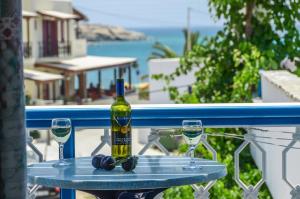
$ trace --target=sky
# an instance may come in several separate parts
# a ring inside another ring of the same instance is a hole
[[[188,7],[192,8],[191,17],[191,26],[197,27],[198,26],[221,26],[223,22],[215,22],[211,17],[209,13],[207,0],[72,0],[75,7],[85,13],[89,18],[90,23],[96,23],[108,25],[121,26],[129,28],[163,27],[185,27],[187,23],[187,11]]]

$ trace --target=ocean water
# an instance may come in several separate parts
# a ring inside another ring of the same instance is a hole
[[[153,50],[152,45],[157,41],[167,45],[171,48],[178,54],[182,54],[183,50],[184,40],[184,36],[181,28],[155,28],[139,29],[135,29],[135,31],[143,32],[148,36],[148,40],[138,41],[115,41],[105,42],[89,43],[88,48],[88,55],[106,56],[117,57],[134,57],[138,59],[138,68],[132,70],[132,81],[135,85],[141,82],[141,77],[148,74],[148,69],[147,62],[148,58]],[[113,79],[113,69],[106,69],[102,71],[102,84],[104,88],[109,88],[110,83]],[[193,29],[193,31],[199,31],[201,36],[210,36],[215,34],[221,28],[215,27],[198,27]],[[87,75],[88,86],[91,82],[96,86],[98,82],[98,76],[97,72],[89,72]],[[127,74],[124,74],[125,82],[127,79]]]

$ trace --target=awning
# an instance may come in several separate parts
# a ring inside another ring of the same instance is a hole
[[[43,16],[44,16],[60,19],[78,19],[79,17],[80,16],[68,13],[61,12],[49,10],[40,10],[38,11],[37,12],[37,13]]]
[[[22,10],[22,16],[25,17],[29,18],[32,17],[37,17],[37,14],[34,12],[33,12]]]
[[[43,82],[47,81],[51,81],[60,80],[64,78],[62,75],[55,74],[49,73],[33,70],[24,69],[24,75],[25,79],[27,79],[37,81]]]
[[[122,57],[110,57],[90,56],[84,56],[86,57],[81,57],[72,59],[64,60],[56,62],[50,62],[36,63],[35,66],[38,67],[49,68],[56,69],[69,72],[79,72],[88,71],[107,68],[121,67],[125,67],[129,65],[135,64],[138,60],[136,58]]]
[[[73,14],[78,16],[77,20],[81,20],[88,21],[88,17],[83,13],[79,10],[73,7]]]

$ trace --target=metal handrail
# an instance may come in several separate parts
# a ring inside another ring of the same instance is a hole
[[[256,103],[248,104],[203,104],[199,105],[183,104],[149,105],[132,105],[132,118],[133,126],[138,127],[180,127],[183,119],[201,119],[203,123],[206,127],[238,127],[261,126],[291,126],[300,124],[300,103]],[[88,106],[42,106],[26,107],[26,120],[28,128],[46,128],[50,127],[51,119],[59,117],[69,117],[77,127],[95,127],[104,128],[110,126],[110,106],[105,105]]]
[[[203,104],[199,105],[183,104],[149,105],[132,105],[132,127],[153,128],[180,127],[183,119],[201,119],[204,126],[217,128],[220,127],[240,127],[263,126],[300,126],[300,103],[254,103],[250,104]],[[75,134],[76,128],[109,128],[110,124],[110,105],[99,105],[97,106],[30,106],[26,107],[26,122],[27,128],[50,128],[52,118],[70,118],[72,121],[72,131],[69,141],[65,144],[64,153],[64,158],[75,158]],[[61,190],[61,199],[70,198],[75,199],[75,190]],[[251,192],[250,188],[246,188],[244,193],[255,197],[258,189]],[[200,189],[199,193],[202,193]]]
[[[39,42],[39,56],[40,58],[47,57],[66,57],[71,55],[71,42],[57,42],[56,45],[53,46],[51,42],[52,41],[42,41],[44,42]]]

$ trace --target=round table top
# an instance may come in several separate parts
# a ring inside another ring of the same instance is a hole
[[[188,165],[190,158],[186,157],[160,156],[139,156],[138,164],[134,171],[130,172],[125,172],[119,165],[113,171],[107,171],[100,169],[97,170],[92,167],[91,162],[91,157],[83,158],[68,159],[66,160],[72,164],[68,166],[57,168],[52,165],[58,161],[50,161],[28,165],[28,177],[29,183],[41,185],[49,187],[59,187],[67,189],[90,190],[132,190],[143,189],[166,188],[176,186],[192,184],[214,180],[218,179],[226,175],[226,166],[215,161],[203,159],[197,159],[196,162],[203,168],[191,171],[183,169],[183,166]]]

